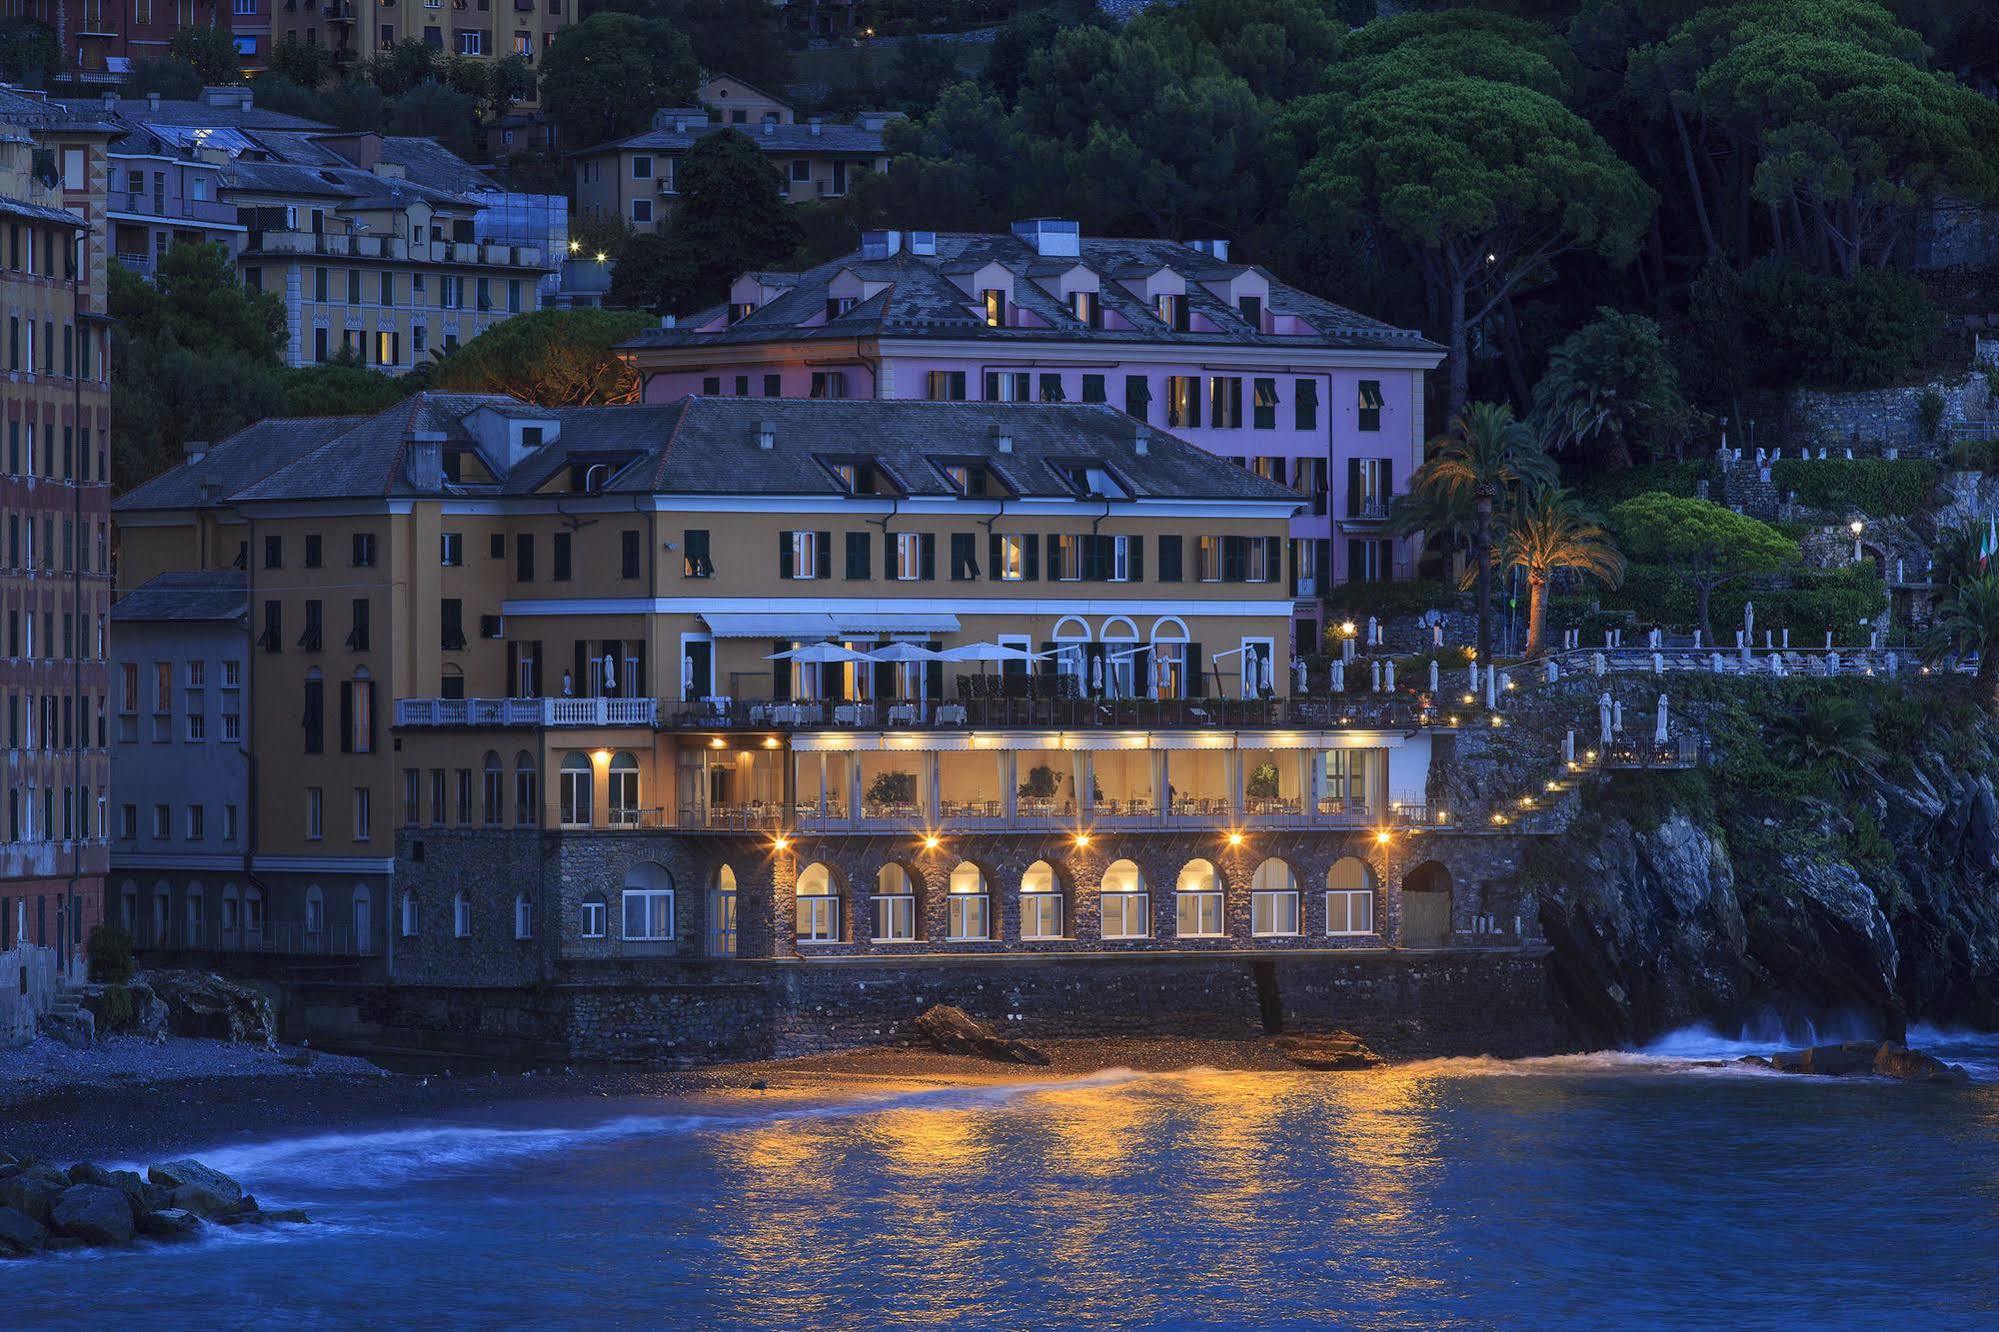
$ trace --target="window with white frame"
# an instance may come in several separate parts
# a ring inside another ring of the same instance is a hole
[[[1099,896],[1102,938],[1107,939],[1132,939],[1150,937],[1149,896],[1142,873],[1132,861],[1122,859],[1112,863],[1103,873]]]
[[[453,908],[453,929],[454,937],[461,938],[469,937],[471,933],[471,907],[468,897],[461,891],[454,895]]]
[[[878,872],[874,908],[874,939],[878,942],[900,942],[915,940],[915,896],[913,880],[901,865],[889,863]]]
[[[795,579],[812,579],[817,577],[818,565],[818,532],[811,530],[800,530],[791,532],[791,577]]]
[[[1264,861],[1254,873],[1251,888],[1252,935],[1262,937],[1294,936],[1300,933],[1299,892],[1295,876],[1287,862],[1273,857]]]
[[[306,835],[309,840],[320,840],[324,837],[323,824],[323,787],[308,787],[306,791]]]
[[[1059,939],[1063,937],[1063,900],[1053,868],[1047,861],[1035,861],[1023,875],[1021,882],[1021,936],[1023,940]]]
[[[838,942],[840,937],[839,901],[831,872],[824,864],[813,863],[800,872],[794,892],[795,902],[795,936],[800,943],[821,943]]]
[[[595,939],[605,938],[606,931],[607,904],[601,895],[593,895],[585,898],[581,905],[580,933],[582,938]]]
[[[895,551],[896,555],[894,577],[900,581],[913,581],[921,579],[921,533],[897,533],[895,540]]]
[[[1182,867],[1176,885],[1176,933],[1183,938],[1220,937],[1223,933],[1223,899],[1218,874],[1212,862],[1197,858]]]
[[[1026,551],[1027,537],[1017,534],[1003,534],[998,537],[1000,556],[997,572],[1001,581],[1023,581],[1027,572]]]
[[[613,826],[637,826],[640,821],[640,798],[639,767],[633,755],[621,752],[611,759],[607,774],[607,796],[609,819]]]
[[[530,900],[524,892],[516,895],[514,913],[514,937],[518,940],[528,940],[533,937],[532,918],[532,908]]]
[[[1328,874],[1326,899],[1327,917],[1327,933],[1334,936],[1371,934],[1374,930],[1374,877],[1371,869],[1363,860],[1349,856],[1335,863]]]
[[[628,889],[622,892],[621,907],[624,939],[630,941],[666,941],[674,938],[674,892],[670,889]]]
[[[990,895],[984,873],[972,862],[961,862],[951,874],[947,899],[947,936],[954,940],[987,940],[991,938]]]
[[[564,826],[587,827],[592,823],[592,802],[594,775],[592,763],[586,755],[573,753],[564,758],[559,776],[560,821]]]
[[[1143,539],[1124,535],[1110,537],[1110,558],[1109,580],[1114,581],[1129,581],[1131,577],[1131,555],[1133,542]]]
[[[418,902],[414,892],[406,890],[401,896],[400,925],[400,932],[403,938],[417,938],[419,922]]]

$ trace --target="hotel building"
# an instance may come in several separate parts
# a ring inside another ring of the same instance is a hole
[[[1104,405],[706,397],[620,408],[539,409],[506,398],[427,393],[371,418],[260,422],[119,499],[120,576],[141,595],[163,574],[243,569],[243,736],[251,767],[243,853],[268,915],[261,935],[211,945],[344,954],[399,982],[518,983],[577,967],[711,955],[799,960],[862,953],[1337,947],[1453,937],[1447,869],[1418,853],[1447,819],[1427,798],[1432,737],[1450,732],[1417,694],[1294,697],[1286,539],[1298,494]],[[142,918],[185,919],[193,871],[134,879]],[[167,797],[121,787],[139,809]]]
[[[1325,590],[1338,583],[1412,577],[1419,543],[1387,532],[1388,503],[1422,460],[1425,436],[1423,378],[1443,354],[1434,343],[1285,285],[1257,266],[1229,261],[1227,241],[1178,242],[1084,237],[1075,222],[1043,219],[1019,223],[1006,236],[887,231],[867,234],[860,251],[800,273],[754,272],[738,278],[725,305],[651,331],[625,345],[641,373],[647,402],[668,402],[685,395],[954,401],[1107,403],[1294,492],[1301,505],[1287,532],[1285,590],[1294,600],[1294,641],[1308,652],[1321,641]]]
[[[0,456],[0,527],[5,541],[0,583],[5,649],[0,665],[9,781],[0,866],[0,951],[19,941],[53,948],[66,965],[101,918],[106,860],[106,633],[110,606],[109,441],[109,329],[105,300],[106,145],[117,127],[33,95],[0,88],[0,298],[5,320],[4,456]]]

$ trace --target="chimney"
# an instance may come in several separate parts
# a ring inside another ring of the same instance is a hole
[[[1016,221],[1011,226],[1012,234],[1035,250],[1042,257],[1080,257],[1080,226],[1077,220],[1038,218]]]
[[[757,444],[759,449],[767,451],[774,449],[775,433],[774,422],[766,419],[759,422],[757,433]]]
[[[186,462],[190,465],[201,462],[210,448],[209,442],[190,440],[184,443],[183,447]]]
[[[817,116],[811,116],[808,121],[810,135],[817,137],[821,134],[822,124],[821,118]]]
[[[1214,238],[1191,240],[1187,242],[1189,248],[1209,256],[1220,262],[1228,262],[1230,242],[1226,239]]]
[[[149,109],[156,112],[159,110],[161,102],[161,94],[157,91],[149,91],[146,96]]]
[[[671,314],[661,314],[659,326],[663,329],[671,329],[676,327],[676,317]]]
[[[102,95],[103,109],[108,112],[116,112],[118,97],[116,89],[107,89]]]
[[[1141,427],[1136,433],[1134,439],[1134,451],[1139,456],[1148,456],[1150,445],[1149,431]]]
[[[1011,454],[1013,450],[1013,436],[1008,433],[1002,433],[997,436],[996,450],[1002,454]]]
[[[934,256],[937,252],[936,231],[912,231],[909,235],[909,252],[915,255]]]
[[[900,252],[902,247],[902,232],[898,230],[875,230],[863,232],[861,250],[864,259],[886,259]]]

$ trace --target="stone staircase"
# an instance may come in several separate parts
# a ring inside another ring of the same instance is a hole
[[[40,1034],[79,1049],[87,1048],[95,1042],[95,1016],[82,1006],[80,996],[60,980],[46,1010],[39,1016],[37,1024]]]

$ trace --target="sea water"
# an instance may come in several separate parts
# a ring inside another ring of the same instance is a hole
[[[213,1231],[201,1242],[0,1265],[0,1326],[284,1327],[1254,1327],[1999,1326],[1999,1039],[1918,1031],[1911,1042],[1967,1064],[1970,1086],[1920,1086],[1782,1075],[1726,1062],[1766,1043],[1689,1031],[1642,1051],[1519,1061],[1441,1060],[1367,1074],[1123,1073],[976,1089],[869,1085],[680,1100],[524,1101],[450,1121],[355,1124],[200,1152],[272,1206],[306,1207],[314,1224],[261,1231]]]

